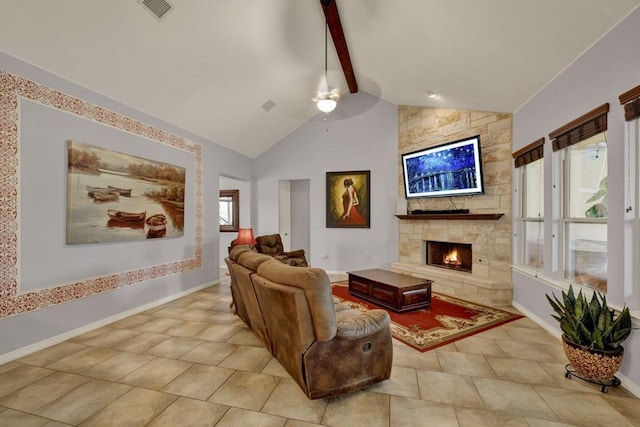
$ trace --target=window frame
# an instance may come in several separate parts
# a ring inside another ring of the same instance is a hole
[[[633,232],[633,241],[629,242],[625,241],[625,247],[629,249],[634,253],[633,258],[635,263],[625,263],[625,302],[636,316],[640,316],[640,284],[638,281],[640,274],[640,222],[640,187],[640,116],[626,121],[625,138],[627,152],[626,161],[626,176],[630,178],[625,184],[627,188],[625,192],[625,230],[632,226]]]
[[[608,214],[606,217],[572,217],[570,214],[570,206],[571,196],[569,186],[569,177],[571,172],[568,157],[577,144],[573,144],[558,151],[560,162],[560,205],[561,209],[560,218],[561,225],[560,230],[561,239],[559,240],[560,246],[561,261],[560,266],[560,277],[562,281],[569,282],[587,289],[595,289],[606,293],[607,289],[601,289],[595,288],[583,282],[576,282],[575,275],[571,277],[569,269],[569,251],[570,247],[568,227],[574,224],[582,224],[605,225],[607,228],[607,240],[604,242],[608,244]],[[603,136],[602,140],[607,144],[606,131],[590,136],[589,139],[602,134]],[[608,258],[608,245],[605,253]],[[606,281],[608,283],[608,274],[606,274]]]
[[[630,308],[634,317],[640,317],[640,284],[637,280],[640,276],[640,270],[638,266],[640,262],[640,208],[640,166],[640,84],[620,95],[619,100],[624,109],[625,121],[625,193],[624,200],[625,204],[624,219],[624,238],[625,252],[633,254],[631,259],[635,262],[624,262],[624,301]]]
[[[536,274],[541,273],[544,268],[544,249],[538,255],[538,261],[537,265],[528,264],[527,256],[528,235],[525,231],[527,225],[537,223],[539,228],[538,239],[544,246],[545,241],[544,200],[544,158],[539,158],[520,167],[519,175],[520,185],[520,218],[519,233],[521,237],[519,247],[519,263],[520,267],[531,270],[535,270]],[[527,174],[528,166],[536,163],[539,162],[540,174],[542,174],[542,185],[540,189],[542,196],[543,209],[537,216],[533,217],[527,215],[528,211],[527,206]]]
[[[219,205],[223,202],[222,197],[226,198],[231,197],[232,217],[232,223],[227,225],[219,224],[219,232],[238,232],[239,228],[239,189],[233,189],[231,190],[219,190]],[[219,223],[221,218],[219,215]]]
[[[545,138],[543,137],[512,153],[516,174],[514,174],[515,191],[518,197],[513,198],[517,201],[514,207],[514,213],[517,220],[514,249],[514,265],[525,270],[532,272],[537,276],[544,267],[544,251],[542,257],[538,256],[535,265],[528,263],[527,252],[528,240],[526,230],[529,223],[538,223],[538,241],[545,241],[545,231],[544,212],[538,212],[537,217],[530,217],[527,206],[527,194],[528,183],[527,176],[532,175],[529,173],[529,165],[534,164],[540,160],[538,168],[539,170],[538,181],[542,178],[542,182],[539,188],[543,192],[542,197],[542,204],[538,207],[544,209],[544,156]],[[535,251],[539,255],[539,251]]]
[[[607,143],[606,133],[608,126],[609,103],[605,103],[549,133],[553,152],[552,159],[554,166],[553,171],[557,173],[557,178],[553,178],[554,186],[552,203],[557,203],[557,207],[552,206],[554,220],[552,226],[553,251],[557,251],[552,258],[554,275],[562,282],[572,282],[579,278],[574,271],[570,274],[568,270],[570,258],[569,253],[569,237],[568,229],[572,224],[579,223],[587,224],[601,222],[605,223],[607,245],[609,237],[608,219],[588,217],[571,218],[568,207],[571,197],[568,192],[569,162],[569,152],[574,150],[570,147],[604,133],[604,142]],[[591,283],[586,283],[581,280],[577,285],[587,289],[591,289]],[[606,268],[604,276],[608,282],[608,272]],[[588,246],[585,247],[584,253],[589,253]],[[555,182],[559,182],[558,189],[555,189]],[[608,245],[605,253],[608,261]],[[606,292],[607,282],[602,290]],[[602,276],[593,276],[597,280]]]

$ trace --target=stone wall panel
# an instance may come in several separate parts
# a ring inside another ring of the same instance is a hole
[[[511,214],[512,204],[512,157],[512,113],[429,108],[410,106],[398,106],[399,131],[398,142],[399,163],[402,154],[480,134],[485,177],[485,194],[471,197],[461,197],[408,200],[408,210],[423,209],[468,209],[473,213],[502,213],[503,217],[498,220],[479,221],[475,220],[400,220],[399,255],[398,265],[402,265],[401,270],[429,278],[430,274],[436,277],[447,275],[438,269],[435,273],[424,265],[424,240],[450,241],[462,243],[471,243],[474,252],[472,272],[464,277],[464,286],[438,278],[433,290],[448,291],[455,295],[482,302],[498,301],[503,304],[511,299],[512,287],[511,270],[512,238]],[[405,197],[400,164],[398,179],[398,197]],[[492,287],[500,290],[500,295],[493,292]]]

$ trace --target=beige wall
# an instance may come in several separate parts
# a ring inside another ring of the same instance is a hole
[[[502,113],[400,106],[398,110],[399,126],[398,159],[404,153],[480,134],[483,162],[485,195],[449,198],[415,199],[408,202],[408,210],[419,209],[448,209],[453,207],[470,209],[470,213],[504,213],[499,220],[401,220],[399,230],[399,262],[416,266],[424,264],[424,240],[432,240],[471,243],[473,250],[473,271],[472,276],[483,282],[487,280],[511,285],[511,257],[512,227],[511,223],[512,195],[511,174],[512,156],[512,114]],[[398,180],[398,198],[405,197],[400,166]],[[454,289],[443,289],[455,294],[462,294]]]

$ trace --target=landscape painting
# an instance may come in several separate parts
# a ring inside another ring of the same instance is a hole
[[[86,244],[183,236],[184,218],[185,184],[186,168],[151,160],[75,141],[68,142],[67,217],[67,245]]]

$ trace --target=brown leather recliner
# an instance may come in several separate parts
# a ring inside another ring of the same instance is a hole
[[[305,251],[301,249],[293,251],[284,251],[282,240],[280,234],[274,234],[270,235],[257,236],[255,239],[257,241],[255,246],[258,252],[264,254],[268,255],[288,265],[302,267],[307,267],[308,265],[305,255]]]
[[[375,309],[363,312],[336,304],[332,298],[330,282],[324,269],[308,267],[293,267],[277,261],[266,255],[257,253],[247,246],[235,246],[226,260],[232,279],[231,285],[237,313],[295,381],[309,399],[325,398],[358,390],[389,378],[391,373],[393,349],[390,327],[390,319],[387,311]]]

